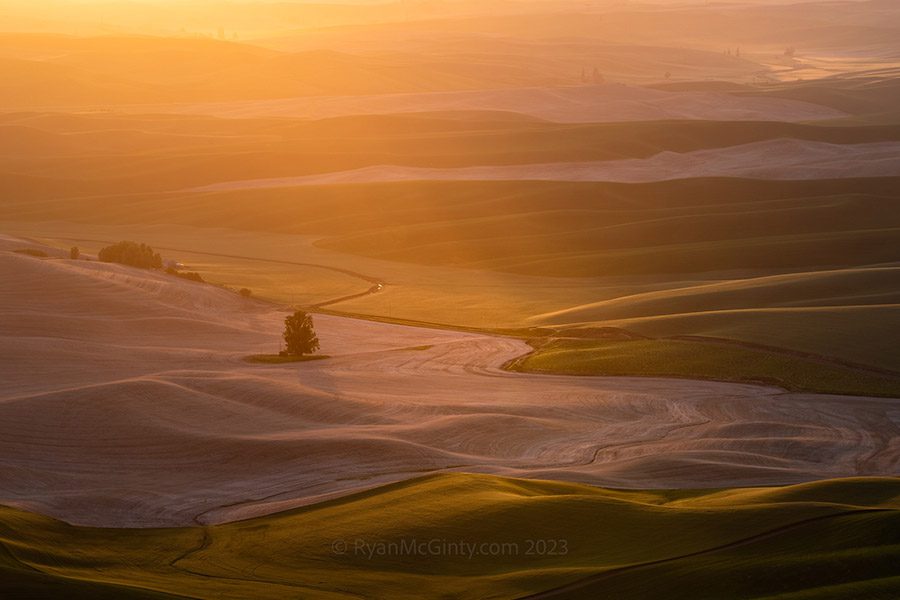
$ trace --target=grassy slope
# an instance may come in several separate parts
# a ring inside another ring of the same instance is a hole
[[[18,195],[67,196],[177,190],[222,181],[224,172],[230,180],[292,176],[386,164],[442,167],[643,158],[665,151],[683,152],[736,145],[783,137],[843,144],[899,140],[900,126],[830,126],[767,122],[667,121],[599,124],[557,124],[525,119],[502,119],[486,114],[472,121],[448,114],[361,116],[310,121],[287,119],[233,119],[226,123],[202,117],[162,117],[156,123],[144,116],[74,117],[21,114],[0,117],[0,154],[4,155],[0,182],[17,188]]]
[[[900,326],[900,289],[897,285],[897,268],[867,268],[799,273],[702,284],[633,294],[540,316],[533,322],[545,325],[562,325],[566,331],[575,332],[583,327],[571,323],[582,323],[589,329],[598,322],[649,337],[700,335],[782,347],[797,351],[843,358],[847,360],[893,370],[900,370],[892,345]]]
[[[214,254],[183,251],[184,247],[197,247],[197,238],[188,234],[178,238],[181,242],[176,249],[154,242],[153,246],[167,259],[176,260],[188,266],[191,271],[199,272],[205,281],[237,290],[244,288],[250,289],[253,296],[287,305],[309,306],[323,302],[364,292],[372,286],[371,282],[350,274],[307,264],[303,261],[285,260],[285,248],[272,244],[276,249],[271,260],[242,258],[227,253],[236,251],[232,245],[219,243]],[[94,255],[103,247],[109,244],[108,240],[78,239],[74,240],[48,240],[50,244],[64,249],[74,243],[84,252]],[[207,233],[209,239],[220,240],[222,236],[220,232]],[[90,228],[82,227],[77,230],[86,237],[90,237]],[[146,240],[145,236],[128,234],[124,237]],[[170,232],[178,232],[177,227]]]
[[[897,262],[900,233],[896,179],[782,182],[706,179],[634,185],[566,182],[415,182],[193,194],[148,194],[72,199],[80,191],[142,190],[194,184],[222,178],[296,174],[297,164],[309,169],[342,168],[385,161],[418,164],[458,164],[645,156],[665,149],[678,151],[780,136],[848,142],[898,138],[897,127],[827,127],[784,124],[677,122],[594,125],[561,125],[484,116],[473,121],[447,115],[354,117],[315,122],[168,117],[150,121],[147,117],[21,115],[3,118],[19,137],[4,163],[17,172],[1,183],[13,193],[0,203],[0,218],[10,220],[59,220],[172,228],[176,225],[317,236],[329,262],[396,283],[383,294],[336,305],[349,311],[484,327],[533,325],[612,325],[650,336],[699,335],[729,338],[833,356],[892,369],[900,369],[892,344],[900,325],[894,272],[859,268]],[[284,302],[308,303],[366,290],[365,284],[337,274],[269,263],[262,272],[251,262],[186,256],[206,278]],[[509,288],[505,275],[536,277],[518,289]],[[721,278],[726,284],[695,287],[694,282]],[[461,267],[472,271],[430,271],[433,267]],[[311,295],[310,279],[328,288]],[[48,172],[61,180],[47,180],[29,173]],[[65,147],[81,157],[65,156]],[[48,158],[48,148],[62,153]],[[822,270],[838,274],[823,279]]]
[[[232,524],[189,529],[125,530],[74,528],[54,520],[8,508],[0,510],[0,539],[8,552],[1,560],[8,576],[2,579],[0,590],[41,588],[31,567],[58,578],[81,581],[72,586],[126,585],[203,598],[346,598],[360,596],[371,598],[513,598],[557,587],[604,572],[619,593],[611,597],[670,598],[675,589],[683,598],[759,598],[780,593],[806,592],[809,598],[831,598],[839,587],[859,593],[877,587],[897,593],[899,582],[882,579],[897,575],[896,561],[900,556],[900,480],[885,478],[838,480],[781,488],[713,491],[621,492],[565,483],[517,480],[479,475],[451,474],[412,480],[314,506]],[[509,544],[502,550],[487,548],[473,559],[455,552],[413,554],[400,552],[368,555],[357,539],[370,543],[398,543],[403,540]],[[557,554],[527,553],[528,540],[557,540]],[[695,564],[715,570],[714,579],[689,574]],[[776,568],[778,577],[757,577]]]
[[[401,261],[469,267],[527,274],[572,277],[684,273],[744,269],[796,269],[802,267],[853,266],[896,260],[898,215],[895,209],[896,183],[889,179],[873,180],[798,182],[702,179],[637,185],[594,183],[525,183],[411,184],[393,186],[396,199],[384,207],[390,217],[382,227],[372,222],[368,228],[354,228],[350,206],[350,222],[343,224],[343,231],[328,231],[329,222],[317,224],[334,236],[322,242],[323,247]],[[391,206],[418,194],[423,201],[405,218]],[[340,190],[350,197],[355,189]],[[296,198],[309,194],[298,189]]]
[[[143,227],[173,223],[255,230],[260,241],[274,234],[326,235],[311,259],[307,246],[284,235],[272,258],[333,264],[381,278],[390,284],[386,292],[333,307],[349,311],[444,323],[487,327],[607,325],[625,328],[647,336],[700,335],[728,338],[832,356],[895,370],[900,369],[893,343],[900,328],[895,269],[870,266],[898,261],[900,222],[896,207],[896,179],[823,182],[772,182],[733,180],[701,180],[639,185],[567,183],[413,183],[319,187],[165,198],[136,197],[111,205],[108,199],[24,203],[1,210],[9,218],[98,220],[130,226],[140,219]],[[218,257],[185,257],[208,279],[283,301],[310,297],[300,278],[328,276],[328,298],[347,295],[367,286],[332,274],[307,271],[291,280],[284,266],[230,260],[227,272],[216,274]],[[157,245],[199,249],[197,230],[180,242],[148,240]],[[209,230],[210,239],[222,237],[222,230]],[[290,294],[278,292],[281,285],[293,286]],[[472,270],[431,269],[458,266]],[[353,250],[357,257],[333,251]],[[264,266],[266,277],[253,275]]]
[[[561,313],[543,316],[548,323],[557,322],[562,323],[594,320],[598,314],[607,319],[630,319],[649,315],[674,315],[715,310],[745,310],[765,306],[771,308],[787,308],[800,306],[825,308],[852,305],[897,303],[900,299],[900,290],[896,285],[900,272],[900,267],[827,270],[702,283],[684,287],[639,293],[576,307]]]
[[[897,178],[864,180],[779,182],[720,179],[702,179],[637,185],[566,182],[419,182],[294,188],[224,193],[108,198],[6,201],[0,209],[0,218],[7,220],[68,220],[109,223],[130,223],[227,227],[268,232],[326,235],[321,247],[373,257],[431,265],[447,265],[535,275],[572,277],[688,273],[720,270],[821,268],[895,261],[898,239]]]
[[[887,77],[881,76],[863,76],[840,78],[831,78],[819,81],[779,84],[765,90],[755,90],[746,94],[787,98],[831,107],[855,115],[876,115],[888,113],[896,115],[896,100],[900,85],[897,79]]]
[[[885,527],[896,527],[896,519],[880,514],[853,514],[796,527],[776,540],[763,540],[738,548],[728,548],[711,555],[702,555],[630,570],[611,571],[569,587],[538,595],[533,598],[577,599],[595,597],[642,598],[644,589],[653,584],[669,586],[666,597],[681,600],[733,598],[761,598],[785,600],[842,600],[847,598],[894,599],[900,587],[896,566],[898,548],[896,536],[884,531]],[[779,590],[765,582],[778,581],[793,582]],[[734,582],[737,572],[744,576],[741,583]],[[823,546],[819,540],[823,538],[830,540]]]
[[[556,339],[537,343],[535,352],[512,364],[511,368],[518,371],[584,375],[664,376],[713,379],[727,381],[771,383],[788,389],[824,393],[870,396],[900,397],[900,376],[890,376],[831,363],[826,361],[734,345],[663,339],[622,341],[599,340]]]
[[[828,356],[894,371],[900,371],[900,359],[896,354],[894,342],[900,329],[900,305],[892,303],[838,307],[806,307],[711,311],[602,322],[607,325],[622,327],[634,332],[652,337],[665,337],[691,335],[724,338]]]

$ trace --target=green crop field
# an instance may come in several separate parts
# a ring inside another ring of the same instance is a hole
[[[866,478],[828,481],[778,488],[689,491],[617,491],[559,482],[516,480],[484,475],[449,474],[425,477],[286,512],[229,524],[177,529],[102,529],[78,527],[11,508],[0,509],[0,593],[17,598],[39,598],[48,594],[76,598],[438,598],[515,598],[559,588],[547,597],[706,598],[720,600],[743,598],[888,598],[900,592],[900,479]]]
[[[511,363],[510,368],[517,371],[581,375],[636,376],[701,378],[725,381],[762,383],[780,386],[790,390],[834,394],[870,396],[900,397],[900,376],[887,374],[833,363],[826,360],[731,344],[664,339],[634,340],[607,340],[553,339],[535,341],[535,352]]]

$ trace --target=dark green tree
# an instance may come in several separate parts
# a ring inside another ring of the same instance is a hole
[[[143,243],[139,244],[132,241],[123,241],[111,246],[101,249],[98,255],[99,260],[105,262],[112,262],[140,268],[151,269],[158,269],[162,268],[162,261],[161,256],[150,247]]]
[[[283,355],[298,356],[315,353],[319,348],[319,341],[314,328],[312,316],[305,312],[299,310],[285,319],[285,328],[283,336],[285,342],[286,348],[282,353]]]

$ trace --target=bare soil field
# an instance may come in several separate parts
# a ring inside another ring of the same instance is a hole
[[[249,365],[244,356],[276,350],[283,312],[219,288],[119,266],[55,258],[41,259],[8,251],[29,244],[6,237],[0,263],[3,279],[17,283],[0,291],[0,375],[5,383],[0,401],[0,442],[4,465],[1,503],[49,514],[77,524],[108,526],[156,526],[229,521],[273,512],[421,474],[457,470],[641,488],[736,486],[791,483],[830,477],[896,473],[900,459],[900,413],[894,400],[793,394],[771,387],[682,380],[543,376],[504,372],[502,366],[530,349],[517,339],[316,316],[326,360],[278,366]]]

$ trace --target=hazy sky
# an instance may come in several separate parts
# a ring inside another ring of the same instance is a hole
[[[303,29],[393,21],[415,20],[492,13],[536,12],[546,9],[557,11],[568,6],[573,11],[619,9],[654,4],[692,6],[747,4],[766,5],[799,3],[805,0],[656,0],[311,0],[0,0],[0,31],[56,32],[75,35],[120,34],[138,33],[160,35],[182,34],[215,35],[222,27],[231,35],[237,33],[244,39]]]

